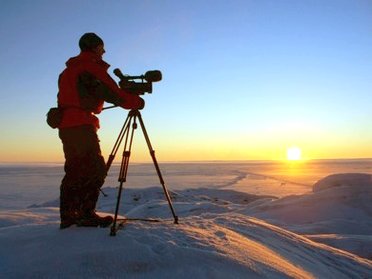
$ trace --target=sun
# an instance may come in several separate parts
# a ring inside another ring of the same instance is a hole
[[[295,146],[291,147],[290,146],[287,150],[287,159],[291,161],[297,161],[301,159],[301,149]]]

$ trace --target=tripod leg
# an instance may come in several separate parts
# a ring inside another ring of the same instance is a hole
[[[118,137],[115,143],[111,153],[106,164],[106,172],[108,172],[115,157],[121,143],[124,137],[128,131],[127,130],[129,129],[130,123],[132,117],[130,113],[129,113],[120,132]]]
[[[164,193],[167,200],[173,216],[174,218],[174,223],[178,225],[178,216],[177,216],[173,207],[171,199],[168,191],[165,185],[157,160],[155,156],[155,152],[152,147],[150,140],[143,122],[142,117],[139,111],[137,115],[147,144],[149,149],[150,154],[152,158],[155,168],[161,184],[163,188]]]
[[[117,219],[119,208],[119,206],[121,198],[121,194],[123,186],[123,182],[121,180],[118,193],[116,206],[114,218],[113,225],[112,223],[110,234],[111,236],[115,236],[116,234],[117,229],[116,227]]]
[[[128,121],[132,120],[131,119],[131,115],[129,113],[128,115],[121,130],[117,139],[115,143],[111,153],[108,158],[106,165],[106,177],[107,175],[109,170],[114,160],[119,147],[124,137],[124,136],[127,132],[127,130],[129,126]],[[100,191],[105,197],[109,196],[103,192],[101,188]]]
[[[117,229],[117,227],[116,226],[120,203],[122,190],[123,188],[123,183],[126,182],[126,178],[129,162],[131,151],[132,144],[134,135],[134,131],[137,127],[136,120],[136,116],[131,115],[123,134],[123,139],[125,136],[125,141],[123,155],[118,181],[120,182],[115,212],[113,224],[112,223],[110,235],[115,237]],[[131,122],[132,118],[134,118],[130,138],[129,137],[129,128],[131,126]],[[128,137],[129,141],[128,143]]]

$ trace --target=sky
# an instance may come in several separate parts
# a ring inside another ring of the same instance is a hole
[[[163,80],[153,84],[153,93],[144,95],[147,107],[141,112],[158,161],[234,160],[285,160],[286,149],[298,145],[304,159],[351,158],[372,158],[371,94],[372,84],[372,2],[368,0],[277,0],[133,1],[66,0],[60,1],[35,0],[31,1],[1,1],[0,18],[0,129],[0,162],[63,162],[63,153],[57,130],[50,129],[45,122],[45,115],[49,108],[56,105],[57,80],[68,59],[79,54],[78,39],[86,32],[94,32],[104,39],[106,52],[103,59],[111,65],[109,73],[118,81],[111,71],[116,68],[129,75],[140,75],[148,70],[159,69],[163,74]],[[109,155],[127,115],[127,111],[116,108],[102,112],[99,116],[101,123],[99,135],[104,156]],[[141,131],[136,130],[131,161],[147,161],[151,159]]]

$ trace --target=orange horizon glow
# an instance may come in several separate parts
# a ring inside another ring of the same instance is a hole
[[[232,145],[225,145],[225,147],[209,145],[197,145],[191,144],[189,145],[183,144],[178,147],[176,143],[167,145],[168,142],[162,142],[154,141],[153,146],[158,162],[217,161],[247,161],[251,160],[274,161],[303,162],[311,160],[334,159],[371,159],[372,155],[366,156],[369,153],[363,151],[346,153],[335,152],[331,149],[301,148],[301,150],[286,148],[260,146],[260,148],[255,149],[253,148],[249,149]],[[0,163],[30,163],[34,162],[47,163],[64,163],[64,156],[61,143],[56,141],[52,146],[40,146],[34,145],[34,149],[30,150],[22,146],[15,148],[4,150],[0,159]],[[130,161],[136,163],[147,162],[151,162],[151,157],[146,146],[141,143],[133,147]],[[112,148],[111,144],[102,144],[101,147],[103,156],[107,160]],[[121,148],[115,158],[115,162],[120,162],[122,154]]]
[[[238,161],[261,160],[288,161],[287,147],[292,146],[287,142],[296,135],[285,133],[282,137],[277,133],[273,142],[273,136],[267,134],[260,136],[256,134],[240,137],[230,137],[206,135],[195,137],[165,130],[164,134],[159,132],[155,133],[151,131],[151,142],[156,154],[157,162],[181,162],[204,161]],[[64,157],[62,145],[55,130],[46,130],[47,134],[43,135],[44,142],[40,143],[40,136],[36,135],[30,136],[27,141],[28,145],[23,144],[22,137],[12,139],[11,144],[0,146],[0,163],[21,163],[42,162],[49,163],[64,162]],[[349,142],[348,145],[323,138],[321,142],[310,139],[299,139],[296,145],[301,147],[301,160],[291,160],[291,162],[324,159],[367,159],[372,158],[371,149],[355,142]],[[142,135],[139,130],[133,145],[130,161],[138,163],[145,162],[151,162],[151,156]],[[112,150],[113,144],[116,139],[116,134],[112,132],[112,128],[104,124],[102,129],[99,133],[100,143],[103,156],[107,159]],[[122,154],[121,145],[114,162],[120,162]]]

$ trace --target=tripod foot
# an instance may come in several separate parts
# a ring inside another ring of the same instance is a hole
[[[174,219],[174,224],[179,224],[178,220],[178,216],[175,216]]]
[[[114,225],[112,225],[111,228],[110,232],[110,236],[116,236],[116,229]]]

